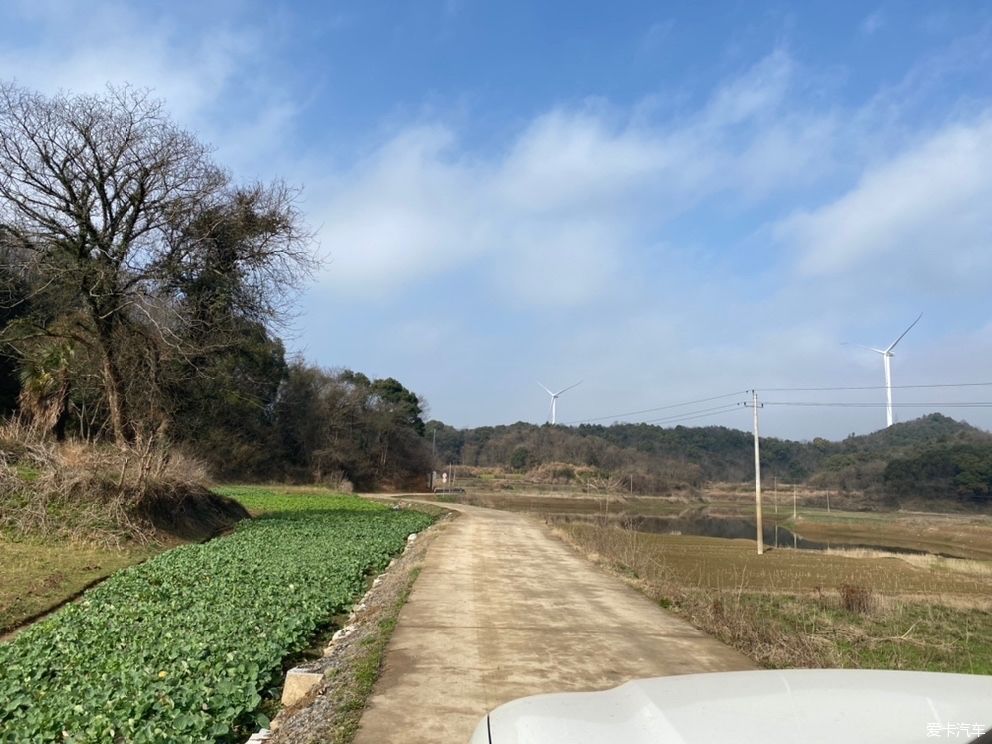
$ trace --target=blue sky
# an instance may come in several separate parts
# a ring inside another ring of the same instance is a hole
[[[841,342],[886,345],[922,311],[925,316],[895,351],[894,383],[992,382],[992,9],[987,3],[656,3],[426,1],[405,3],[71,2],[13,0],[0,6],[0,75],[41,90],[97,91],[111,81],[149,87],[166,102],[177,120],[216,147],[216,158],[242,179],[282,178],[304,187],[302,204],[328,261],[305,296],[288,346],[318,363],[396,377],[428,399],[432,415],[459,426],[545,420],[548,400],[536,381],[555,388],[585,381],[561,399],[558,419],[572,422],[758,387],[871,386],[883,382],[880,357]],[[885,423],[882,409],[768,407],[761,423],[766,433],[801,438],[872,431]],[[937,409],[992,429],[992,409],[946,407],[950,402],[992,400],[991,388],[897,389],[898,419]],[[882,390],[763,394],[769,400],[881,403]],[[750,426],[743,409],[689,422]]]

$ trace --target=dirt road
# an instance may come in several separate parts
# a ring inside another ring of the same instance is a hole
[[[744,656],[664,611],[554,538],[543,524],[529,516],[458,505],[459,517],[444,527],[431,546],[424,568],[401,615],[386,655],[385,668],[361,722],[357,744],[400,742],[407,744],[465,744],[478,721],[493,707],[517,697],[545,692],[604,689],[638,677],[755,668]]]

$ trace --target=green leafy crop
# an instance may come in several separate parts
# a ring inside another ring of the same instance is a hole
[[[304,648],[316,630],[353,601],[369,571],[380,569],[403,547],[406,536],[425,527],[431,518],[416,512],[391,510],[351,497],[279,496],[270,493],[273,511],[241,525],[232,535],[203,544],[181,547],[118,573],[48,619],[28,629],[0,648],[0,742],[182,742],[233,741],[238,727],[252,727],[261,692],[280,671],[283,658]],[[254,493],[252,500],[265,500],[265,493]]]

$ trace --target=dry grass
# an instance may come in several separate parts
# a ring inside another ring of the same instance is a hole
[[[557,527],[557,533],[586,555],[612,569],[653,599],[687,618],[693,624],[737,648],[764,666],[883,668],[992,673],[992,618],[987,611],[992,585],[985,571],[966,573],[927,568],[890,555],[833,555],[810,551],[779,550],[756,556],[753,541],[656,535],[583,524],[564,524]]]
[[[206,490],[206,472],[197,462],[148,443],[125,449],[74,442],[60,444],[39,438],[15,422],[0,423],[0,634],[66,601],[98,579],[185,540],[202,540],[248,515],[241,506]]]
[[[861,614],[868,614],[875,608],[875,598],[873,592],[869,589],[863,586],[848,584],[844,584],[839,587],[838,591],[842,608],[846,611]]]
[[[769,550],[762,556],[756,555],[754,541],[682,535],[664,535],[636,532],[615,527],[605,528],[583,523],[558,525],[592,552],[616,557],[640,577],[649,579],[668,578],[680,585],[723,591],[743,586],[744,590],[768,593],[813,593],[847,584],[872,587],[877,593],[942,595],[947,594],[989,596],[992,592],[992,582],[987,575],[925,569],[906,560],[916,557],[884,553],[862,556],[790,549]]]
[[[983,578],[992,578],[992,562],[970,559],[951,558],[932,554],[913,554],[895,553],[887,551],[867,549],[828,548],[826,554],[855,558],[896,558],[924,571],[954,573]]]
[[[60,444],[40,439],[14,421],[0,425],[0,451],[4,456],[0,468],[0,531],[8,535],[22,535],[114,546],[159,540],[163,531],[188,536],[182,532],[188,528],[196,532],[197,509],[202,509],[207,534],[217,528],[224,504],[206,489],[207,473],[199,463],[170,450],[147,441],[128,448],[72,442]]]
[[[834,545],[857,544],[882,545],[940,553],[983,561],[992,560],[992,519],[988,515],[966,514],[927,514],[899,512],[882,514],[810,511],[802,514],[795,530],[805,538]]]

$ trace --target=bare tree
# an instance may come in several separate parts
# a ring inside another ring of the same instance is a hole
[[[72,341],[91,346],[100,360],[103,391],[113,434],[118,444],[133,441],[136,431],[127,393],[130,385],[122,366],[134,343],[146,345],[150,369],[157,370],[163,349],[189,357],[190,326],[208,322],[189,302],[190,277],[214,276],[231,289],[232,312],[270,321],[288,292],[313,266],[308,250],[309,236],[300,227],[292,192],[281,184],[235,189],[226,173],[211,161],[209,148],[171,122],[160,102],[133,88],[110,88],[105,95],[58,95],[50,98],[9,84],[0,84],[0,238],[12,272],[30,276],[31,286],[55,295],[62,310],[79,318],[71,328]],[[42,321],[31,332],[65,338],[67,323],[56,333]]]

